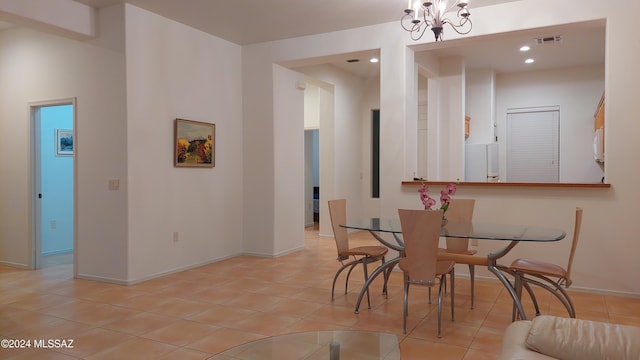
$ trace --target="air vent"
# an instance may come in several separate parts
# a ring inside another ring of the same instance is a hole
[[[345,61],[349,62],[347,63],[353,63],[361,61],[358,59],[349,59]]]
[[[536,44],[538,45],[553,44],[561,42],[562,38],[562,37],[558,35],[559,36],[553,36],[538,38],[536,40]]]

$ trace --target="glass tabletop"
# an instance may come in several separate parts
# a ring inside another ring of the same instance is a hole
[[[441,236],[446,237],[468,238],[492,240],[529,241],[542,242],[557,241],[563,239],[566,235],[565,231],[559,229],[536,226],[505,224],[479,223],[480,222],[465,223],[461,223],[449,221],[446,225],[442,226],[441,231]],[[347,228],[379,232],[383,232],[401,234],[401,227],[399,219],[369,218],[350,221],[346,224],[341,224],[340,226]]]
[[[339,330],[341,331],[317,331],[288,334],[266,338],[240,345],[209,358],[208,360],[266,360],[270,359],[279,360],[328,360],[351,359],[374,360],[400,360],[400,351],[397,336],[390,333]]]

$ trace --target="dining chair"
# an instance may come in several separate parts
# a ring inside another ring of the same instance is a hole
[[[475,265],[481,265],[488,266],[487,260],[487,256],[476,256],[477,250],[469,250],[469,238],[464,238],[446,237],[446,248],[438,248],[438,260],[451,260],[458,264],[467,264],[469,268],[470,280],[471,302],[471,309],[474,308],[475,269]],[[475,204],[475,199],[451,199],[449,207],[445,215],[447,221],[456,222],[471,223]]]
[[[367,264],[379,261],[385,262],[385,256],[388,251],[387,247],[379,245],[350,247],[348,233],[346,228],[339,226],[346,223],[346,199],[337,199],[328,201],[329,208],[329,212],[338,254],[337,259],[342,265],[335,274],[332,285],[332,290],[331,299],[334,300],[334,291],[336,282],[339,276],[344,270],[348,268],[348,270],[345,281],[345,294],[347,294],[349,277],[354,268],[359,264],[363,264],[364,279],[366,284],[369,276]],[[368,304],[370,308],[370,299],[368,287],[366,291]],[[386,294],[386,284],[385,282],[384,291]]]
[[[581,207],[576,207],[575,214],[575,221],[572,241],[566,268],[560,266],[555,264],[528,258],[519,258],[513,261],[508,268],[515,277],[514,287],[518,296],[521,297],[523,287],[527,290],[534,304],[536,315],[540,315],[539,307],[534,294],[529,284],[534,284],[548,291],[561,301],[567,310],[570,317],[576,318],[575,309],[568,293],[564,288],[568,288],[572,284],[571,275],[571,269],[580,234],[583,211]],[[516,318],[515,308],[512,315],[512,321]]]
[[[418,210],[398,209],[403,237],[405,246],[404,255],[399,262],[399,266],[404,274],[403,331],[406,335],[406,324],[408,312],[408,296],[410,284],[421,285],[432,287],[439,283],[437,314],[438,327],[436,336],[441,337],[441,322],[444,284],[446,280],[446,275],[450,274],[451,284],[451,319],[454,320],[454,261],[439,261],[437,255],[443,211],[439,210],[428,211],[424,210]]]

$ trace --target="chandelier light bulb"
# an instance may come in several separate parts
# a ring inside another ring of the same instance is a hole
[[[416,1],[414,4],[414,23],[419,23],[420,21],[418,18],[419,15],[420,5],[419,1]]]

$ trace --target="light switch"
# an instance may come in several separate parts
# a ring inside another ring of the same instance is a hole
[[[110,179],[108,185],[110,191],[115,191],[119,190],[119,179]]]

